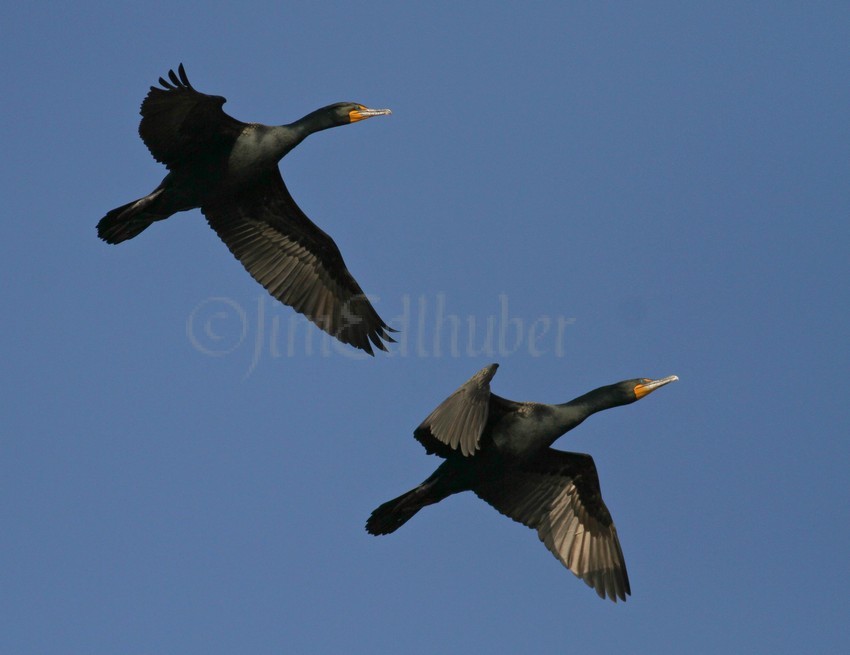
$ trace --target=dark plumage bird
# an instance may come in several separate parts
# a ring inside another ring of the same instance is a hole
[[[624,600],[631,593],[623,555],[612,518],[602,498],[596,468],[590,455],[555,450],[549,447],[561,436],[598,411],[632,403],[660,387],[679,378],[671,376],[657,380],[633,379],[596,389],[566,403],[555,405],[507,400],[491,393],[489,384],[499,365],[493,364],[482,369],[444,401],[415,429],[414,436],[428,452],[446,459],[421,485],[375,509],[366,524],[367,531],[376,535],[393,533],[425,506],[439,502],[452,494],[470,490],[505,515],[537,531],[541,540],[560,562],[594,589],[600,597]]]
[[[208,222],[250,274],[277,299],[294,308],[337,339],[372,354],[372,345],[386,351],[383,341],[393,342],[388,329],[348,270],[334,241],[305,215],[288,192],[278,168],[278,162],[309,135],[325,129],[391,113],[389,109],[370,109],[355,103],[339,103],[323,107],[290,124],[279,127],[238,121],[221,110],[226,98],[199,93],[192,87],[181,63],[177,72],[169,71],[169,81],[159,78],[162,88],[152,87],[141,106],[140,136],[156,160],[164,164],[170,171],[153,193],[110,211],[97,225],[99,237],[112,245],[135,237],[154,222],[168,218],[174,213],[200,207]]]

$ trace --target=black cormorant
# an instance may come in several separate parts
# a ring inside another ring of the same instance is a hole
[[[596,590],[599,597],[624,600],[631,593],[623,555],[612,518],[602,499],[596,468],[591,456],[549,448],[558,438],[598,411],[631,403],[678,378],[674,375],[657,380],[633,379],[595,389],[569,402],[557,405],[507,400],[491,393],[489,384],[499,365],[493,364],[482,369],[444,401],[416,429],[413,436],[431,453],[446,459],[421,485],[375,509],[365,526],[368,532],[377,535],[394,532],[423,508],[456,493],[469,490],[507,516],[535,530],[545,545],[567,568]]]
[[[372,344],[385,351],[384,341],[392,342],[388,329],[348,270],[334,241],[305,215],[286,189],[277,162],[309,135],[325,129],[391,113],[389,109],[371,109],[355,103],[338,103],[323,107],[283,127],[240,122],[221,110],[226,98],[199,93],[192,87],[181,63],[177,72],[169,71],[169,81],[159,78],[162,88],[152,87],[141,105],[140,136],[156,160],[166,165],[170,172],[151,194],[110,211],[97,225],[99,237],[112,245],[135,237],[155,221],[166,219],[176,212],[200,208],[209,223],[248,272],[277,299],[294,308],[337,339],[372,354]]]

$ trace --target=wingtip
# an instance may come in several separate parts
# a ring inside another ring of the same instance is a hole
[[[159,77],[158,82],[164,90],[173,91],[183,89],[194,89],[189,81],[182,62],[178,65],[177,72],[173,69],[169,69],[167,76],[167,80],[163,77]],[[152,86],[151,89],[161,91],[162,89]]]
[[[178,74],[181,81],[187,88],[191,89],[192,86],[188,79],[183,63],[181,62],[178,67]]]
[[[364,351],[368,354],[374,357],[376,348],[384,352],[389,352],[387,344],[393,344],[397,341],[384,331],[372,333],[361,343],[348,342],[353,346],[358,348]]]
[[[489,384],[496,372],[499,366],[499,363],[492,363],[482,368],[482,369],[472,377],[475,379],[482,385]]]

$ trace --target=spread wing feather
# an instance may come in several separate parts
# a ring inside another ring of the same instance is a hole
[[[384,323],[346,267],[338,247],[329,236],[309,220],[296,204],[284,184],[277,166],[259,174],[254,182],[237,194],[204,206],[202,210],[210,225],[251,275],[276,298],[303,314],[319,327],[341,341],[373,354],[373,346],[386,351],[383,341],[392,342],[389,332],[394,331]]]
[[[454,451],[459,450],[465,456],[470,456],[478,449],[480,438],[488,418],[491,398],[490,384],[499,364],[491,364],[478,372],[431,412],[415,431],[414,436],[426,449],[429,454],[433,453],[445,458]]]
[[[624,559],[617,533],[610,514],[602,499],[597,472],[592,458],[588,455],[550,449],[521,468],[513,470],[493,483],[486,483],[475,488],[475,493],[503,514],[537,531],[540,539],[559,561],[603,597],[625,600],[631,592]]]
[[[141,106],[142,119],[139,128],[139,134],[155,159],[171,169],[200,158],[218,158],[225,157],[246,124],[231,117],[223,111],[224,97],[204,94],[195,90],[190,83],[181,63],[176,74],[172,69],[168,72],[169,81],[159,77],[160,88],[152,86]]]

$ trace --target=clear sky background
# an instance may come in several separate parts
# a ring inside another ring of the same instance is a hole
[[[456,653],[582,652],[663,653],[835,653],[850,646],[848,615],[848,258],[850,199],[850,9],[846,2],[403,3],[379,2],[5,3],[0,14],[3,95],[2,382],[0,432],[0,652],[9,654]],[[119,247],[99,242],[94,226],[107,210],[152,191],[164,174],[137,136],[138,108],[150,84],[182,61],[196,89],[229,98],[225,110],[240,120],[285,124],[327,103],[349,100],[392,109],[394,115],[314,135],[283,160],[282,171],[297,202],[338,243],[351,270],[386,320],[401,331],[392,352],[369,358],[335,344],[262,292],[195,211],[178,215]],[[442,399],[483,365],[501,363],[492,390],[511,399],[559,402],[620,379],[678,374],[681,380],[637,404],[595,416],[555,446],[593,454],[627,561],[633,594],[626,604],[603,601],[558,563],[530,532],[467,493],[426,509],[395,534],[376,539],[362,529],[372,508],[422,481],[440,463],[412,439],[412,430]]]

